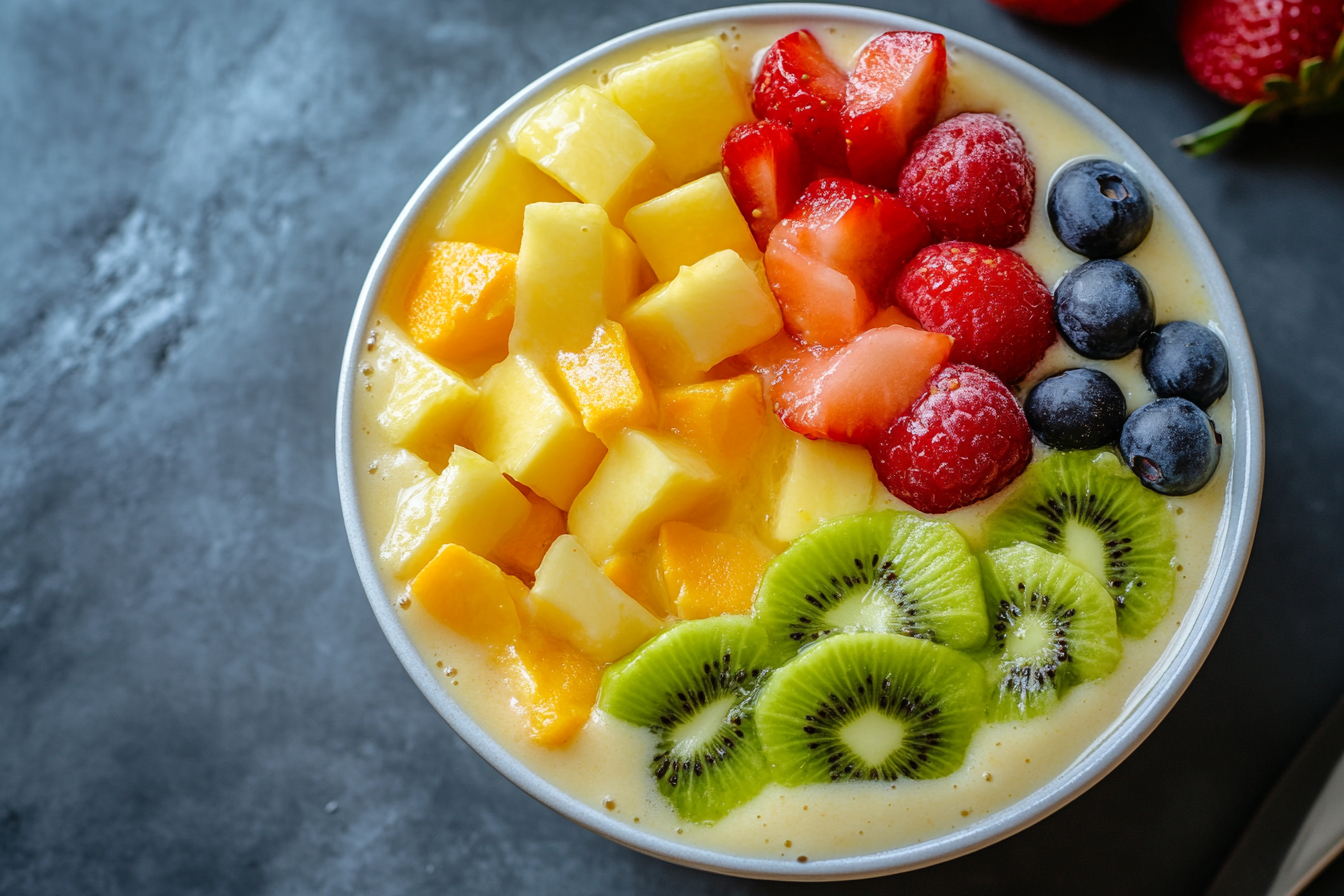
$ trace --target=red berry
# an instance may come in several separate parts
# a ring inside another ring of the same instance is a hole
[[[1280,74],[1297,80],[1300,62],[1311,57],[1329,57],[1344,28],[1344,5],[1337,0],[1186,0],[1181,7],[1178,38],[1187,68],[1199,84],[1237,105],[1249,103],[1265,96],[1263,81],[1267,75]]]
[[[1027,236],[1035,195],[1035,167],[1017,129],[991,113],[962,113],[936,126],[916,144],[900,175],[899,196],[924,220],[939,239],[964,240],[1000,247],[1012,246]]]
[[[727,183],[761,250],[766,248],[770,232],[782,217],[791,211],[805,184],[801,154],[788,128],[777,122],[766,120],[736,126],[729,133],[723,144],[722,153]]]
[[[1032,455],[1032,437],[1025,416],[1007,387],[995,376],[970,364],[955,364],[944,367],[934,377],[926,393],[905,414],[897,418],[870,449],[878,477],[891,493],[916,509],[928,513],[942,513],[983,500],[1010,484],[1026,467]]]
[[[1053,297],[1032,267],[1017,253],[967,242],[944,242],[929,247],[915,255],[893,286],[893,297],[927,329],[954,337],[951,361],[972,363],[989,371],[1011,384],[1023,380],[1057,338],[1051,316]]]
[[[847,76],[827,56],[816,39],[809,31],[799,30],[779,39],[767,51],[754,86],[753,105],[757,116],[780,122],[789,128],[803,152],[821,164],[843,169],[845,165],[845,148],[841,116],[845,100]]]
[[[1121,5],[1126,0],[990,0],[994,4],[1011,12],[1050,23],[1072,25],[1085,24],[1100,18]]]
[[[940,107],[947,81],[947,61],[944,36],[934,33],[893,31],[875,37],[861,50],[848,83],[843,118],[849,169],[854,179],[891,189],[896,186],[902,161],[916,139],[932,125]]]

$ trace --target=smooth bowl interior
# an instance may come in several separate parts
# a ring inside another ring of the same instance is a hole
[[[339,391],[336,432],[337,467],[343,514],[356,565],[377,620],[404,667],[436,710],[477,753],[515,784],[552,809],[594,831],[641,852],[681,864],[728,874],[771,879],[851,879],[895,873],[949,859],[991,844],[1043,818],[1092,786],[1138,746],[1176,702],[1209,652],[1229,612],[1248,559],[1258,513],[1263,475],[1263,415],[1255,362],[1245,325],[1230,283],[1204,233],[1172,185],[1139,147],[1103,114],[1069,88],[1030,65],[987,44],[929,22],[882,11],[822,4],[770,4],[713,10],[658,23],[613,39],[571,60],[526,87],[478,125],[442,159],[405,206],[379,250],[362,289],[346,344]],[[1223,331],[1231,365],[1231,457],[1225,504],[1205,578],[1165,651],[1130,696],[1118,718],[1074,762],[1042,788],[971,825],[944,836],[886,851],[808,862],[742,857],[676,843],[634,828],[562,792],[520,762],[485,733],[448,694],[416,650],[382,582],[360,514],[352,449],[353,401],[362,336],[417,222],[436,211],[445,187],[463,163],[468,165],[496,125],[547,96],[558,82],[654,37],[668,38],[730,23],[811,27],[840,24],[858,28],[936,31],[945,34],[949,49],[995,65],[1055,103],[1123,154],[1182,237],[1202,276]]]

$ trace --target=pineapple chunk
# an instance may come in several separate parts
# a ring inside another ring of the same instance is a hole
[[[826,520],[865,511],[869,508],[878,483],[869,452],[860,446],[822,440],[811,440],[791,434],[792,445],[786,474],[779,490],[775,516],[774,538],[787,543]]]
[[[476,449],[499,465],[504,472],[565,511],[590,477],[605,454],[604,444],[584,429],[581,422],[553,389],[538,366],[520,355],[512,355],[491,369],[480,382],[480,397],[465,429]]]
[[[380,481],[379,491],[388,494],[399,494],[404,490],[427,480],[432,480],[437,476],[432,468],[420,457],[403,448],[380,455],[368,468],[368,475]],[[396,502],[374,500],[364,503],[362,508],[366,532],[385,532],[390,528],[396,509]]]
[[[493,647],[502,647],[514,641],[520,634],[521,628],[516,602],[523,599],[527,589],[520,581],[504,574],[496,565],[459,545],[450,543],[443,546],[410,583],[411,598],[421,604],[431,616],[471,640]]]
[[[642,362],[631,346],[625,330],[617,323],[608,321],[597,328],[588,347],[580,353],[560,352],[557,359],[559,375],[574,405],[579,411],[586,429],[606,441],[621,430],[633,426],[652,426],[656,421],[656,410]]]
[[[661,628],[661,621],[624,593],[603,574],[573,536],[563,534],[552,544],[537,572],[536,581],[524,604],[540,628],[575,645],[604,664],[617,660],[653,636]]]
[[[408,296],[405,309],[408,331],[419,348],[443,363],[461,363],[484,357],[492,363],[504,357],[514,316],[516,255],[463,241],[431,243],[428,258],[417,285]]]
[[[726,533],[709,531],[685,522],[667,522],[661,527],[659,535],[659,554],[662,577],[675,602],[677,615],[684,619],[700,619],[718,615],[751,613],[758,582],[774,554],[754,539]]]
[[[580,86],[559,94],[535,109],[515,127],[512,135],[518,153],[555,179],[559,184],[583,201],[607,208],[630,193],[647,168],[659,165],[652,142],[628,113],[602,94],[588,86]]]
[[[527,207],[517,270],[517,303],[509,345],[511,351],[549,359],[558,351],[581,351],[588,346],[597,327],[607,318],[622,311],[641,286],[644,261],[630,237],[610,224],[605,212],[597,205],[574,203],[540,203]]]
[[[636,552],[620,552],[608,559],[602,566],[603,574],[627,594],[656,616],[666,617],[674,611],[662,584],[658,578],[651,550]]]
[[[627,309],[621,319],[654,376],[666,381],[685,382],[729,357],[766,340],[782,329],[783,323],[778,304],[755,270],[731,250],[723,250],[682,269],[672,282],[654,287]]]
[[[753,262],[762,258],[758,246],[721,173],[715,172],[633,207],[625,217],[624,223],[660,281],[671,281],[683,266],[691,265],[712,254],[727,249],[735,251],[744,261]]]
[[[534,581],[535,572],[552,542],[566,531],[565,516],[563,512],[540,496],[527,490],[525,494],[531,506],[527,516],[502,537],[490,554],[489,558],[529,585]]]
[[[467,418],[478,398],[478,392],[458,374],[441,366],[417,350],[407,347],[401,354],[387,404],[376,419],[393,444],[411,451],[437,469],[441,469],[452,453]]]
[[[437,237],[447,240],[472,242],[511,253],[518,253],[522,234],[524,207],[535,202],[572,202],[576,198],[553,179],[500,140],[493,140],[481,161],[469,176],[436,228]]]
[[[488,554],[502,536],[520,522],[528,513],[529,503],[519,491],[505,479],[496,465],[460,445],[454,451],[442,474],[415,484],[399,495],[392,525],[381,547],[380,555],[397,578],[408,579],[417,574],[445,543],[454,543],[480,555]]]
[[[649,55],[630,65],[612,71],[607,92],[632,117],[655,144],[669,174],[677,184],[717,167],[722,143],[733,125],[754,120],[745,98],[745,85],[728,67],[718,43],[708,38]]]
[[[676,435],[721,471],[737,470],[755,450],[766,430],[768,419],[761,382],[757,375],[748,373],[735,378],[688,385],[666,390],[661,396],[659,429]]]
[[[618,551],[637,548],[652,539],[661,524],[695,510],[711,496],[716,482],[715,475],[702,459],[672,439],[629,428],[612,441],[609,452],[590,481],[575,499],[569,515],[570,530],[591,556],[604,562]]]
[[[532,627],[523,628],[522,636],[504,651],[505,674],[515,695],[514,707],[522,714],[532,741],[546,747],[560,746],[574,737],[585,725],[597,700],[601,677],[601,668],[595,660],[577,648]]]

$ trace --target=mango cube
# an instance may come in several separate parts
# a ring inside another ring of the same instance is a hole
[[[555,179],[560,185],[583,201],[606,207],[630,191],[644,169],[657,163],[653,142],[626,111],[591,87],[580,86],[559,94],[537,108],[514,128],[512,136],[518,153]]]
[[[607,559],[602,567],[602,572],[625,593],[634,599],[656,616],[665,617],[673,613],[673,607],[662,584],[658,579],[656,568],[656,557],[652,557],[653,551],[620,552]]]
[[[720,163],[720,148],[731,127],[754,119],[745,98],[745,85],[729,68],[718,43],[706,38],[656,53],[613,71],[606,92],[633,117],[645,134],[652,139],[669,174],[677,183],[715,168]]]
[[[782,329],[783,321],[779,306],[756,270],[731,250],[723,250],[681,270],[673,281],[654,287],[627,309],[621,319],[654,376],[666,381],[685,382],[729,357],[766,340]]]
[[[727,533],[708,531],[685,522],[668,522],[661,527],[659,537],[659,554],[662,577],[675,603],[677,614],[684,619],[698,619],[727,614],[749,614],[752,610],[757,584],[774,554],[753,539]]]
[[[790,434],[788,466],[779,490],[775,515],[774,538],[786,543],[829,519],[866,511],[870,505],[878,483],[869,452],[860,446],[823,440],[812,440]]]
[[[445,543],[455,543],[481,556],[488,553],[502,537],[528,514],[529,502],[501,473],[497,465],[460,445],[454,451],[442,473],[436,477],[423,480],[400,493],[391,527],[380,549],[380,555],[396,577],[406,579],[415,576]]]
[[[505,676],[510,682],[515,697],[513,705],[523,715],[531,741],[547,747],[560,746],[573,738],[586,723],[596,702],[601,679],[601,667],[594,659],[570,644],[531,627],[526,627],[520,638],[504,651]]]
[[[588,347],[579,353],[559,352],[557,359],[558,374],[574,406],[578,408],[586,429],[605,440],[627,427],[655,425],[657,414],[642,361],[632,347],[624,329],[620,324],[608,321],[597,328]]]
[[[401,353],[387,403],[377,420],[393,444],[411,451],[436,468],[442,468],[460,437],[466,420],[478,398],[478,392],[461,376],[441,366],[420,352],[407,346]]]
[[[761,259],[761,254],[749,227],[740,212],[722,174],[716,171],[632,208],[625,217],[624,223],[660,281],[671,281],[684,265],[691,265],[719,251],[731,249],[749,263]]]
[[[497,361],[505,355],[514,317],[516,256],[511,253],[465,242],[438,242],[430,245],[428,258],[415,288],[408,294],[405,309],[407,330],[420,349],[443,363],[460,363],[483,357]]]
[[[536,582],[524,602],[532,617],[540,628],[571,643],[602,663],[614,662],[657,633],[662,622],[624,593],[604,575],[572,535],[563,535],[555,540],[537,571]]]
[[[524,518],[503,536],[490,553],[489,558],[500,565],[503,569],[529,585],[533,582],[536,570],[552,542],[566,531],[565,514],[548,501],[527,489],[525,495],[530,504],[530,510]]]
[[[714,473],[704,460],[674,440],[629,428],[612,440],[609,451],[590,481],[577,496],[570,510],[569,529],[590,556],[604,562],[618,551],[638,548],[653,539],[660,525],[695,510],[712,496],[717,481]]]
[[[480,381],[480,398],[466,424],[466,434],[475,448],[513,478],[565,511],[581,488],[587,483],[606,451],[602,443],[590,434],[549,383],[539,366],[521,355],[511,355],[493,368]]]
[[[753,453],[766,430],[768,419],[760,377],[749,373],[734,378],[687,385],[665,390],[661,396],[659,429],[674,434],[720,470],[735,470]]]
[[[523,599],[527,589],[520,581],[504,574],[496,565],[459,545],[450,543],[443,546],[410,583],[411,598],[437,620],[467,638],[492,647],[504,647],[516,639],[522,631],[516,601]]]
[[[629,236],[611,225],[605,212],[596,205],[576,203],[537,203],[526,208],[522,242],[517,265],[517,298],[509,350],[549,360],[558,351],[581,351],[588,346],[597,327],[610,316],[620,313],[642,285],[644,261]]]
[[[439,239],[471,242],[512,253],[518,253],[522,234],[524,208],[535,202],[571,202],[576,198],[553,179],[501,140],[493,140],[477,166],[468,177],[436,228]]]

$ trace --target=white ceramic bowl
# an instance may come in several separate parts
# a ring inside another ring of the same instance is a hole
[[[401,212],[375,258],[360,295],[347,340],[340,382],[336,428],[337,467],[342,508],[355,562],[377,620],[405,668],[426,697],[456,732],[502,775],[547,806],[587,828],[641,852],[681,864],[734,875],[774,879],[851,879],[894,873],[946,860],[994,843],[1042,819],[1091,787],[1136,748],[1173,706],[1207,656],[1233,603],[1250,551],[1259,505],[1263,474],[1263,414],[1254,357],[1240,310],[1225,272],[1197,221],[1165,176],[1127,135],[1081,96],[1029,64],[980,41],[921,20],[876,10],[820,4],[770,4],[713,10],[658,23],[614,39],[572,59],[526,87],[475,127],[432,171]],[[878,31],[898,29],[943,32],[950,48],[991,62],[1059,105],[1123,154],[1187,244],[1205,282],[1223,328],[1230,359],[1231,456],[1226,505],[1204,581],[1166,650],[1127,702],[1123,714],[1075,762],[1039,790],[961,830],[931,840],[881,852],[800,864],[786,859],[746,858],[679,844],[636,829],[550,785],[491,739],[451,698],[416,651],[379,576],[358,507],[351,440],[353,396],[359,385],[356,367],[361,341],[391,267],[416,221],[457,167],[498,124],[547,96],[557,82],[643,40],[743,23],[779,24],[794,28],[841,24]]]

